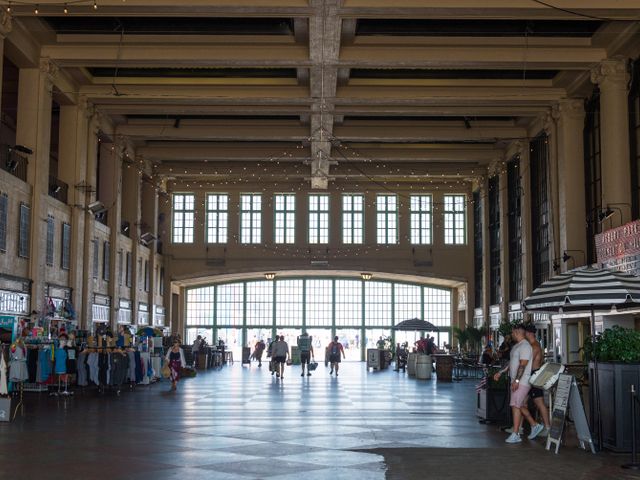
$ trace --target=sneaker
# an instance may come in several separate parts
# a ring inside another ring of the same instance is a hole
[[[544,425],[543,425],[539,423],[537,424],[531,428],[531,431],[527,438],[531,440],[535,439],[544,429]]]
[[[302,372],[300,376],[303,377],[305,376],[304,372]]]
[[[510,427],[504,430],[507,433],[513,433],[513,427]],[[520,427],[519,431],[519,435],[521,435],[525,432],[523,432],[523,427]]]
[[[311,373],[307,373],[307,376],[311,376]]]
[[[550,432],[550,428],[546,427],[540,432],[540,436],[544,437],[548,437],[548,436]]]
[[[278,373],[276,373],[276,377],[278,377],[279,379],[280,375],[279,373]]]
[[[515,433],[511,433],[511,434],[505,441],[505,443],[510,444],[514,444],[521,443],[522,441],[521,436]]]
[[[337,371],[335,375],[336,375],[337,378],[338,374]]]
[[[334,374],[333,373],[333,369],[330,370],[330,375]]]

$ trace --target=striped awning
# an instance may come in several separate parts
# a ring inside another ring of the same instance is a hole
[[[572,312],[598,310],[626,309],[640,306],[640,277],[617,271],[587,267],[570,271],[556,276],[545,282],[523,301],[523,308],[528,311],[555,312]]]

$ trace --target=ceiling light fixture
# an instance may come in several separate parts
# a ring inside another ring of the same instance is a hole
[[[34,9],[34,14],[37,15],[39,14],[39,11],[37,3]]]
[[[98,8],[97,2],[98,1],[94,0],[93,7],[94,10],[97,10]]]
[[[274,280],[276,275],[275,273],[271,272],[267,273],[265,273],[264,276],[266,280]]]
[[[64,14],[68,14],[68,8],[66,3],[65,2],[64,8],[63,10]]]
[[[360,274],[362,279],[366,281],[370,280],[371,279],[373,275],[370,273],[364,272]]]

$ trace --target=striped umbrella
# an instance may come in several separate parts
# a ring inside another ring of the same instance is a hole
[[[590,315],[592,338],[596,339],[595,330],[595,311],[606,313],[614,310],[618,311],[640,306],[640,277],[617,271],[587,267],[580,269],[576,269],[553,277],[534,290],[532,294],[522,301],[524,310],[554,313],[576,313],[583,312]],[[591,417],[593,430],[596,422],[597,428],[598,449],[602,447],[602,428],[600,410],[600,389],[595,387],[595,400]],[[594,385],[598,386],[598,359],[594,357],[593,379]]]
[[[523,301],[524,310],[531,311],[558,313],[581,312],[589,313],[593,310],[602,311],[620,310],[640,306],[640,278],[630,274],[617,271],[587,267],[570,271],[553,277],[534,290],[532,294]]]

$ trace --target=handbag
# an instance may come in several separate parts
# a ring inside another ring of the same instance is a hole
[[[168,365],[168,364],[165,363],[161,370],[161,373],[164,378],[169,378],[171,375],[171,371]]]
[[[309,371],[315,371],[317,369],[318,365],[318,363],[314,361],[309,363],[308,368]]]

